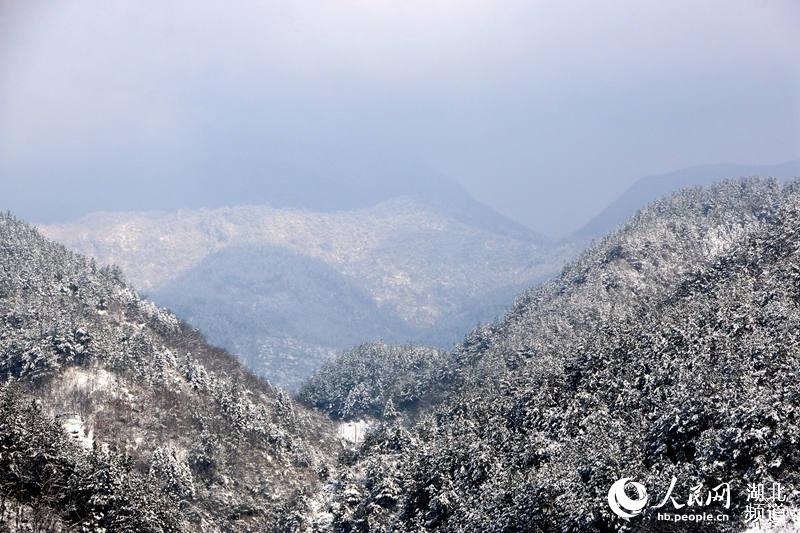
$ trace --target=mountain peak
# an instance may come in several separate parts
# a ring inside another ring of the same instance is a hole
[[[612,203],[573,234],[570,239],[584,241],[603,236],[621,224],[642,207],[659,198],[677,191],[682,188],[694,186],[706,186],[726,178],[755,177],[771,177],[783,180],[800,177],[800,159],[773,165],[711,164],[693,166],[660,175],[648,176],[637,181]]]

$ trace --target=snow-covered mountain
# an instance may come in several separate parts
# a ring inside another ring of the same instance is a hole
[[[250,206],[165,212],[96,213],[69,224],[40,227],[43,233],[72,249],[95,258],[101,264],[118,264],[135,285],[142,288],[154,301],[171,309],[207,334],[211,340],[238,354],[253,370],[279,384],[293,388],[335,351],[374,339],[398,342],[418,340],[448,348],[479,321],[491,321],[511,300],[511,294],[555,273],[560,267],[569,247],[554,251],[545,241],[525,232],[506,231],[493,224],[485,224],[475,210],[454,217],[449,210],[415,198],[401,197],[364,209],[330,212]]]
[[[655,200],[684,188],[696,186],[707,186],[719,180],[751,176],[772,177],[782,180],[794,178],[800,175],[800,159],[779,164],[769,165],[715,164],[700,165],[678,170],[665,174],[641,178],[613,202],[571,236],[570,240],[584,241],[602,237],[623,223],[640,209]]]
[[[322,468],[339,449],[332,423],[295,403],[288,396],[242,368],[232,356],[207,344],[202,337],[172,314],[139,297],[115,269],[97,267],[96,263],[42,237],[34,228],[8,215],[0,215],[0,498],[0,527],[5,531],[51,531],[162,532],[193,531],[274,531],[286,527],[293,513],[309,513],[307,499],[318,490],[315,469]]]
[[[173,315],[138,297],[114,268],[104,268],[40,236],[35,229],[9,216],[0,217],[0,487],[5,504],[2,520],[13,531],[83,529],[114,531],[592,531],[734,531],[744,529],[747,487],[754,482],[787,486],[783,508],[797,508],[800,461],[796,452],[800,436],[800,295],[800,185],[752,178],[685,190],[654,202],[567,265],[556,279],[523,292],[500,322],[477,327],[453,350],[366,343],[327,363],[303,389],[303,400],[368,432],[362,444],[339,445],[333,423],[243,370],[230,355],[209,345]],[[623,476],[637,479],[660,496],[675,478],[675,499],[685,502],[694,487],[731,483],[727,522],[680,525],[658,523],[654,507],[625,522],[607,506],[609,487]]]
[[[309,402],[339,414],[383,416],[373,397],[382,396],[385,423],[367,440],[356,461],[341,469],[327,505],[339,530],[416,531],[744,531],[749,484],[778,483],[794,492],[778,504],[788,516],[798,506],[800,406],[800,297],[800,194],[797,183],[782,189],[775,181],[745,180],[685,190],[653,203],[568,265],[558,279],[523,293],[501,322],[474,331],[451,353],[433,358],[434,365],[414,365],[419,349],[368,345],[328,363],[302,392]],[[707,490],[728,482],[731,504],[713,508],[729,521],[676,525],[658,520],[658,512],[695,512],[685,504],[692,490]],[[613,513],[607,503],[611,484],[625,476],[647,486],[653,504],[628,521]],[[414,386],[395,389],[375,377],[380,368],[401,369],[402,381]],[[654,508],[674,477],[676,507]],[[395,414],[406,390],[413,390],[407,413]]]

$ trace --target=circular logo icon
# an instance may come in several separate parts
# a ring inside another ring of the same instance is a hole
[[[608,502],[611,509],[616,515],[626,520],[635,517],[641,513],[649,501],[649,497],[645,488],[641,483],[630,481],[631,478],[622,478],[613,484],[610,489],[608,495]],[[638,493],[636,498],[630,498],[626,493],[626,488],[629,484]]]

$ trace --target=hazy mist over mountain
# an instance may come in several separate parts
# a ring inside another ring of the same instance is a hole
[[[0,5],[0,204],[35,222],[60,222],[97,210],[168,209],[263,203],[278,207],[337,208],[365,207],[400,193],[438,194],[455,182],[481,202],[541,234],[562,237],[577,229],[640,177],[705,163],[774,164],[800,155],[800,8],[791,0],[756,0],[568,2],[457,0],[306,3],[285,1],[216,3],[173,0],[146,5],[134,2],[76,2],[5,2]]]
[[[447,349],[474,326],[501,317],[519,291],[553,276],[591,240],[602,237],[651,201],[684,187],[747,175],[797,176],[800,151],[800,10],[789,1],[640,2],[636,1],[559,3],[475,0],[347,1],[314,5],[287,1],[211,3],[169,0],[148,6],[126,1],[96,5],[88,1],[0,3],[0,207],[38,225],[46,235],[103,264],[116,264],[138,289],[170,309],[273,382],[293,389],[331,355],[365,341],[420,342]]]
[[[738,533],[800,531],[800,7],[796,0],[232,0],[103,0],[0,0],[0,533],[546,533]]]
[[[682,188],[703,185],[708,185],[726,178],[754,176],[767,176],[785,180],[800,176],[800,159],[776,165],[735,165],[731,164],[703,165],[677,170],[663,175],[644,177],[635,183],[601,212],[571,236],[574,241],[601,237],[614,229],[647,204],[659,198]]]
[[[71,223],[41,226],[42,232],[72,249],[95,258],[101,264],[117,264],[133,283],[157,303],[166,306],[206,334],[211,341],[230,350],[257,373],[282,386],[294,389],[334,353],[365,341],[422,342],[448,349],[476,324],[499,318],[519,290],[555,274],[577,250],[569,244],[551,244],[473,200],[461,201],[457,188],[450,203],[401,196],[369,207],[335,212],[250,206],[158,212],[121,212],[92,214]]]

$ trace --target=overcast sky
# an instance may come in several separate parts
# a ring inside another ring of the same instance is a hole
[[[0,183],[12,189],[35,174],[54,180],[123,180],[153,167],[139,163],[154,160],[181,180],[192,181],[195,161],[222,158],[233,172],[264,145],[299,146],[335,142],[350,146],[378,146],[423,163],[465,187],[479,200],[543,233],[560,236],[586,222],[637,178],[702,163],[775,163],[800,157],[800,2],[789,0],[611,0],[605,1],[429,0],[95,1],[0,1]]]

